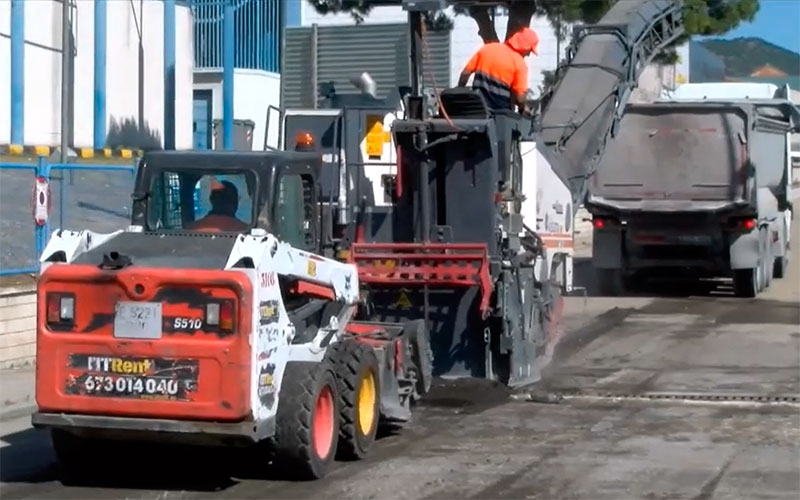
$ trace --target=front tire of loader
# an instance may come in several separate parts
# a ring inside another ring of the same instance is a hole
[[[339,401],[336,381],[331,365],[327,362],[290,362],[286,367],[282,382],[276,415],[275,456],[276,463],[281,470],[297,479],[319,479],[325,476],[336,454],[339,428]]]
[[[375,441],[380,417],[379,401],[380,397],[379,366],[374,350],[370,347],[355,340],[345,340],[332,345],[331,359],[335,364],[335,372],[339,391],[340,413],[340,421],[337,458],[344,460],[358,460],[364,458]]]

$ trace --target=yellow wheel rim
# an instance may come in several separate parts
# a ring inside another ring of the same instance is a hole
[[[372,370],[368,370],[362,378],[358,394],[358,423],[361,434],[365,435],[369,434],[373,426],[375,418],[374,414],[376,398],[376,385],[374,375]]]

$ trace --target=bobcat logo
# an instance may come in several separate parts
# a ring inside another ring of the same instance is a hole
[[[351,277],[353,277],[349,274],[346,274],[344,280],[344,286],[346,291],[350,291],[351,287]]]
[[[275,393],[274,378],[275,364],[269,363],[261,368],[258,380],[258,395],[262,404],[268,408],[271,409],[275,401]]]

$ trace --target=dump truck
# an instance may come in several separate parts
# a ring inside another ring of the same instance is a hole
[[[688,85],[672,99],[648,104],[628,104],[616,140],[609,145],[589,189],[585,207],[592,216],[593,231],[592,260],[602,292],[613,295],[637,288],[652,277],[680,275],[692,278],[732,277],[735,295],[752,298],[769,286],[772,278],[784,277],[790,249],[791,198],[790,132],[799,126],[797,108],[774,88],[766,99],[747,85],[728,83]]]

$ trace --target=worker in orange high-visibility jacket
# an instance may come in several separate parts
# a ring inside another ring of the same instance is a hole
[[[490,107],[497,110],[512,110],[516,107],[520,113],[527,112],[525,101],[528,88],[528,69],[525,58],[532,53],[538,55],[539,38],[535,31],[526,27],[511,36],[504,43],[494,42],[484,44],[467,64],[460,75],[458,86],[462,87],[466,86],[470,76],[474,74],[473,88],[481,90],[485,96]]]

